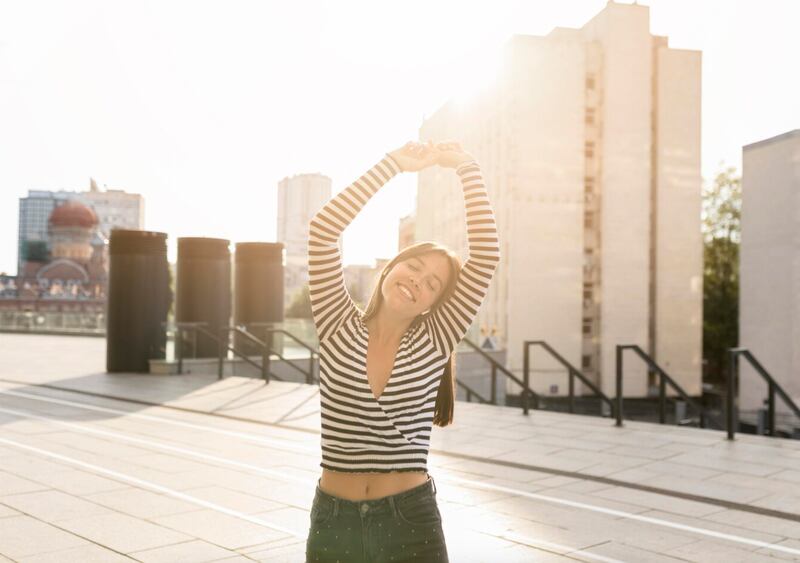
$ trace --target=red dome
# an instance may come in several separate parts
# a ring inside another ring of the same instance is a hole
[[[81,227],[90,228],[98,224],[98,219],[93,209],[78,202],[74,201],[68,201],[54,209],[49,218],[50,225],[57,226]]]

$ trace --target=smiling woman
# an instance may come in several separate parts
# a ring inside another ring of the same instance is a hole
[[[456,143],[409,143],[387,155],[351,185],[332,198],[310,221],[308,254],[312,311],[320,342],[320,377],[322,473],[316,490],[307,545],[307,561],[384,561],[390,552],[396,561],[447,561],[447,552],[433,479],[426,471],[432,426],[452,423],[455,397],[454,351],[476,316],[499,260],[499,247],[494,216],[478,163]],[[384,266],[365,312],[358,310],[345,287],[338,242],[343,232],[378,189],[401,171],[418,171],[435,164],[454,170],[462,182],[470,255],[463,266],[454,252],[434,242],[420,242],[406,248]]]

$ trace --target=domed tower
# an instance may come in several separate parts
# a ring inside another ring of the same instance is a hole
[[[93,253],[92,240],[99,221],[94,211],[89,207],[76,201],[68,201],[54,209],[49,218],[48,229],[52,259],[67,258],[84,265],[88,263]]]

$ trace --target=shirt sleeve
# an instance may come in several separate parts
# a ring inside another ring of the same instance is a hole
[[[460,166],[455,170],[462,183],[468,240],[469,256],[460,271],[454,292],[449,299],[426,319],[425,325],[437,347],[446,355],[452,353],[473,322],[486,295],[500,258],[500,251],[495,218],[478,163],[473,161]]]
[[[388,154],[354,182],[329,200],[312,218],[309,225],[308,254],[309,286],[312,314],[320,343],[336,330],[342,320],[355,311],[356,307],[345,286],[339,243],[343,231],[352,221],[367,202],[382,186],[402,170]]]

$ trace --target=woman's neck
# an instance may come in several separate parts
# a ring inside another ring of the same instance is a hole
[[[371,318],[366,323],[371,335],[375,337],[380,344],[392,344],[400,341],[410,325],[413,319],[404,318],[395,316],[389,311],[385,307],[381,307],[375,315]]]

